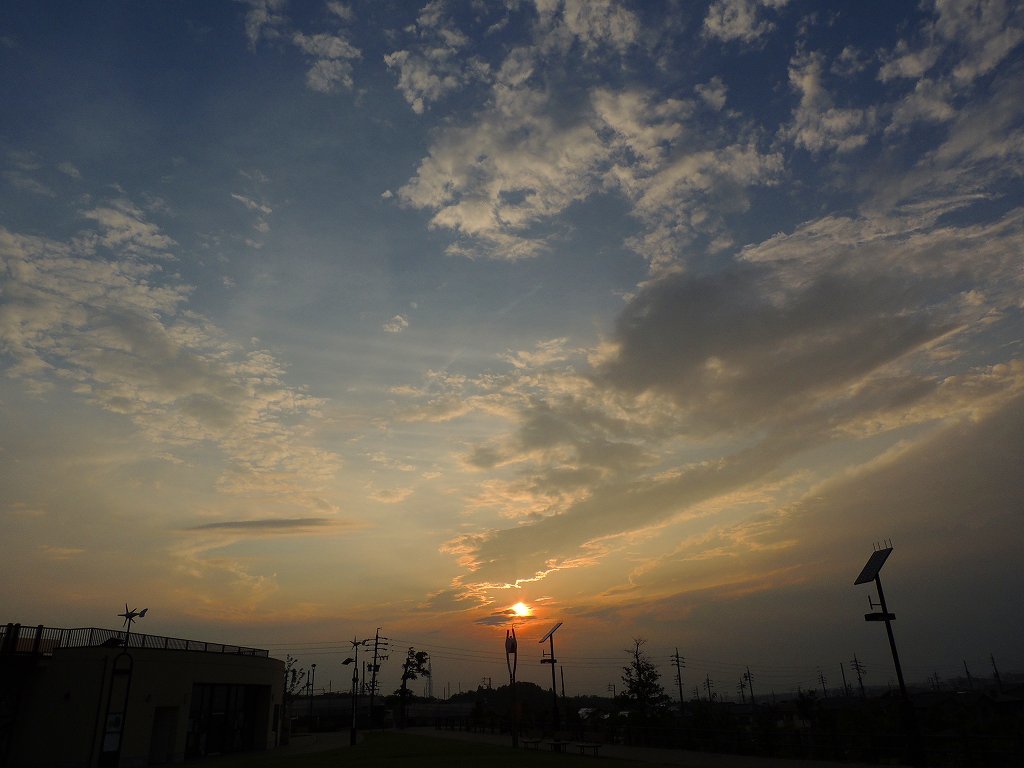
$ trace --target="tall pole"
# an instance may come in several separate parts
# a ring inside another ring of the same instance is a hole
[[[674,656],[672,658],[676,667],[676,680],[678,687],[680,703],[680,716],[682,717],[684,713],[684,706],[683,686],[681,669],[685,664],[685,659],[679,655],[678,647],[676,647]]]
[[[373,656],[373,664],[371,668],[370,696],[369,700],[370,714],[369,713],[371,725],[374,718],[374,700],[377,684],[378,656],[381,644],[381,640],[387,642],[388,638],[380,636],[381,627],[378,627],[375,634]],[[381,655],[380,660],[386,660],[389,656]]]
[[[880,579],[880,574],[876,574],[874,580],[878,591],[879,603],[883,617],[892,654],[896,673],[903,699],[907,700],[908,696],[892,628],[892,620],[888,611]]]
[[[309,698],[310,731],[312,732],[313,728],[314,713],[313,710],[313,703],[315,680],[315,673],[316,665],[314,662],[311,666],[310,689]]]
[[[358,658],[358,647],[370,641],[366,640],[359,641],[354,638],[351,642],[354,653],[354,657],[350,657],[341,662],[345,665],[352,664],[351,697],[351,711],[350,744],[352,746],[356,745],[357,735],[357,701],[359,678],[360,672]]]
[[[506,632],[505,647],[506,657],[512,694],[512,747],[518,747],[518,708],[516,684],[517,656],[517,639],[515,635],[514,624],[512,629]]]
[[[561,620],[545,634],[538,642],[542,645],[545,640],[549,641],[550,653],[550,657],[545,659],[542,657],[541,664],[547,663],[551,665],[551,687],[553,711],[552,720],[553,730],[556,736],[560,726],[559,708],[555,670],[556,658],[555,659],[553,635],[562,624]]]
[[[554,653],[553,640],[553,633],[549,636],[550,648],[550,657],[549,661],[551,665],[551,683],[553,710],[553,728],[556,732],[560,726],[560,722],[556,684],[556,680],[555,667],[556,661]]]
[[[753,690],[752,685],[752,681],[753,677],[751,673],[748,665],[744,676],[744,680],[746,681],[748,689],[751,699],[751,706],[753,707],[755,704],[755,699]]]

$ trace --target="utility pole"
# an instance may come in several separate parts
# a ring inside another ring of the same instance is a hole
[[[674,663],[676,667],[676,680],[679,692],[680,704],[680,716],[682,716],[684,712],[684,706],[683,687],[681,670],[685,665],[685,658],[679,655],[678,646],[675,649],[675,654],[670,658]]]
[[[743,677],[746,682],[751,700],[751,706],[753,707],[755,704],[755,699],[752,684],[753,677],[751,673],[748,665],[746,669],[746,672]]]
[[[710,678],[709,674],[706,674],[706,679],[704,685],[707,691],[708,695],[708,701],[710,704],[713,700],[713,693],[714,683]]]
[[[563,701],[566,699],[565,687],[564,670],[564,664],[559,666],[561,685],[561,694]]]
[[[377,688],[377,674],[379,670],[379,661],[387,660],[389,656],[380,654],[381,650],[386,650],[388,638],[381,636],[380,633],[381,628],[377,627],[375,634],[373,652],[373,659],[371,671],[370,694],[369,702],[370,712],[370,722],[373,723],[374,715],[374,699]]]
[[[821,670],[819,670],[818,679],[821,685],[823,692],[824,698],[827,699],[828,695],[826,685],[826,678]]]
[[[849,698],[850,694],[850,691],[845,674],[845,670],[843,665],[841,662],[840,666],[843,683],[843,688],[844,698]]]
[[[313,707],[314,687],[316,665],[314,662],[311,666],[310,688],[309,701],[310,731],[311,733],[313,730],[314,711]]]
[[[745,681],[741,678],[737,685],[737,689],[741,694],[741,703],[745,704],[746,702],[745,697],[746,685]]]
[[[970,691],[974,689],[972,677],[965,658],[964,658],[963,662],[966,675]]]

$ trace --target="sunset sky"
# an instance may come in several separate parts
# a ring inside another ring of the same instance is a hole
[[[674,692],[668,658],[679,647],[688,694],[708,674],[728,696],[748,664],[762,692],[812,686],[858,654],[873,685],[895,679],[883,626],[863,621],[873,589],[852,584],[877,542],[894,542],[882,577],[908,679],[981,675],[1024,667],[1024,347],[1024,10],[1012,0],[826,3],[809,0],[716,0],[712,2],[161,0],[92,2],[10,1],[0,18],[0,622],[117,628],[123,606],[151,609],[137,631],[253,645],[318,664],[317,685],[347,686],[347,640],[382,634],[434,654],[434,692],[507,679],[502,642],[519,601],[520,680],[549,681],[537,640],[553,623],[568,693],[604,693],[640,637]],[[398,687],[395,652],[383,688]]]

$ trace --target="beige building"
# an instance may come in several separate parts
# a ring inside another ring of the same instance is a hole
[[[80,768],[129,767],[171,763],[205,755],[273,748],[279,741],[285,663],[271,658],[266,650],[131,633],[127,650],[123,647],[125,633],[97,628],[62,629],[8,625],[0,627],[0,763],[1,768],[55,766]]]

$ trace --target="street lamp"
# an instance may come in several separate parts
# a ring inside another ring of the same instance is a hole
[[[517,640],[513,623],[511,631],[506,630],[505,649],[506,657],[510,680],[510,685],[512,693],[512,747],[518,747],[518,724],[516,678],[517,656]]]
[[[874,604],[869,595],[869,603],[872,608],[881,608],[881,612],[870,613],[865,615],[865,621],[879,621],[885,623],[889,643],[893,659],[902,698],[908,700],[908,695],[896,646],[892,626],[895,615],[888,611],[881,583],[879,572],[892,551],[892,547],[888,546],[874,551],[854,583],[858,585],[874,581],[879,597],[879,604]]]
[[[316,665],[314,662],[311,666],[310,692],[309,699],[310,730],[312,733],[313,728],[314,716],[313,701],[315,682],[315,673]]]
[[[352,712],[350,734],[350,745],[354,747],[356,743],[357,725],[357,688],[359,680],[358,647],[366,643],[365,639],[361,641],[354,639],[351,642],[354,653],[354,657],[349,657],[342,661],[343,665],[352,665],[353,671],[351,689],[351,706]]]
[[[549,658],[542,658],[541,663],[551,664],[552,678],[553,726],[554,735],[557,739],[557,733],[560,727],[556,684],[555,667],[556,661],[554,653],[554,642],[553,637],[558,628],[564,623],[559,620],[539,641],[539,645],[549,640],[550,646],[550,654]]]
[[[887,542],[887,546],[875,550],[853,584],[858,585],[874,582],[880,602],[876,605],[869,595],[869,604],[872,609],[880,608],[880,612],[865,613],[865,620],[871,622],[884,622],[901,694],[904,714],[904,726],[911,740],[912,758],[914,766],[927,766],[927,759],[915,710],[908,693],[905,683],[893,633],[892,624],[896,617],[888,610],[880,578],[880,571],[892,551],[891,542]]]

